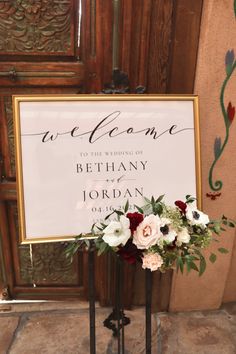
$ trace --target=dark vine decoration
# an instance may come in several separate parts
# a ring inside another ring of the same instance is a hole
[[[221,137],[216,137],[214,144],[214,155],[215,157],[209,171],[209,175],[208,179],[210,187],[214,192],[205,193],[211,200],[215,200],[222,195],[219,191],[223,188],[223,184],[222,180],[213,181],[213,171],[217,162],[221,156],[228,142],[229,138],[230,128],[235,116],[235,106],[232,105],[231,100],[229,103],[228,101],[227,110],[224,104],[224,96],[225,90],[230,79],[236,67],[236,63],[235,56],[233,48],[232,50],[228,50],[225,57],[226,77],[222,85],[220,95],[220,101],[221,109],[223,116],[225,124],[226,131],[225,138],[222,144]],[[236,16],[236,0],[234,0],[233,5],[235,18]]]
[[[230,79],[236,67],[236,62],[234,52],[234,50],[228,50],[225,57],[226,77],[222,85],[220,95],[220,102],[221,110],[223,115],[225,126],[225,137],[222,143],[221,137],[216,137],[214,144],[214,160],[210,168],[209,173],[209,183],[210,187],[214,192],[218,192],[222,189],[223,185],[222,180],[213,180],[213,172],[216,164],[222,155],[225,148],[228,142],[229,138],[230,130],[235,114],[235,106],[233,106],[231,102],[232,101],[228,102],[227,109],[224,103],[224,96],[225,90]],[[206,196],[214,200],[222,194],[220,193],[207,193]]]

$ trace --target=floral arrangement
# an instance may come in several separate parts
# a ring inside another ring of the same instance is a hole
[[[235,227],[235,222],[223,216],[220,220],[214,221],[210,221],[208,216],[196,208],[195,203],[195,199],[188,194],[185,201],[176,201],[174,206],[167,205],[163,200],[164,196],[157,198],[152,197],[151,200],[144,198],[146,203],[143,207],[134,206],[138,210],[132,213],[128,212],[129,208],[129,203],[128,201],[122,210],[115,210],[105,218],[104,223],[92,225],[90,238],[94,238],[94,243],[99,255],[111,251],[119,257],[132,264],[138,261],[142,263],[142,268],[153,271],[157,270],[164,272],[168,269],[175,268],[183,273],[185,266],[188,272],[192,269],[196,271],[201,275],[205,271],[206,265],[206,261],[202,251],[204,248],[208,247],[211,241],[220,241],[214,237],[225,231],[224,226]],[[68,247],[66,251],[67,255],[72,257],[84,243],[88,248],[90,243],[86,235],[80,234]],[[217,257],[215,253],[210,253],[209,260],[214,263]],[[218,251],[222,253],[229,253],[225,248],[219,247]]]

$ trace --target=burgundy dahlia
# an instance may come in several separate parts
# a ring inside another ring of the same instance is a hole
[[[175,205],[180,209],[183,214],[186,214],[187,204],[179,200],[177,200],[176,202],[175,200]]]
[[[125,216],[128,218],[129,218],[130,222],[130,226],[131,234],[133,235],[134,232],[137,228],[139,224],[143,221],[144,217],[143,215],[137,212],[133,212],[135,213],[129,213]]]
[[[120,248],[117,252],[118,255],[130,264],[134,264],[136,261],[141,259],[142,255],[142,251],[137,248],[133,243],[131,239],[129,239],[125,245],[126,246],[120,247]]]

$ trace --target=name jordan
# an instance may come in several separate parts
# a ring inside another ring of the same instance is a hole
[[[147,161],[129,161],[127,162],[97,162],[89,163],[91,162],[83,163],[77,163],[76,166],[76,171],[78,174],[83,173],[96,173],[115,172],[119,172],[140,171],[145,171],[147,166]]]

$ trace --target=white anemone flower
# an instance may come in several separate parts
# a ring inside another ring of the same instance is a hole
[[[110,246],[112,247],[116,247],[120,245],[120,244],[125,245],[131,235],[130,224],[130,220],[126,217],[123,215],[120,217],[120,221],[111,221],[107,227],[103,230],[104,236],[102,237],[105,242]]]
[[[171,227],[171,220],[167,218],[161,218],[161,222],[160,231],[162,235],[159,241],[165,241],[166,243],[170,243],[174,241],[177,235],[176,231]]]
[[[190,222],[190,224],[195,225],[201,225],[205,227],[210,221],[208,215],[198,210],[198,209],[188,205],[187,208],[186,213],[186,217]]]

